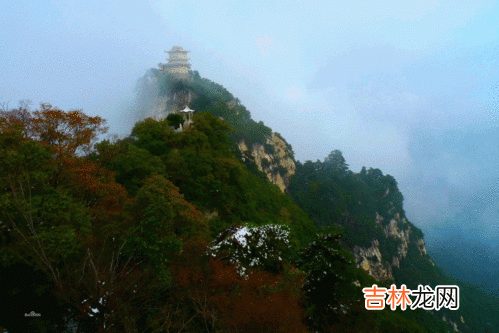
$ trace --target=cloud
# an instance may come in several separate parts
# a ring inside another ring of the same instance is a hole
[[[406,210],[410,219],[423,226],[430,226],[455,217],[463,211],[472,196],[486,188],[499,177],[499,148],[497,144],[498,131],[497,92],[475,94],[481,89],[494,85],[494,78],[499,79],[499,74],[492,55],[497,53],[497,45],[488,45],[478,48],[454,47],[444,53],[438,52],[421,55],[401,51],[390,45],[381,45],[374,47],[358,47],[330,58],[310,79],[304,99],[313,94],[322,112],[312,120],[316,125],[314,131],[325,137],[322,141],[342,151],[352,170],[357,171],[362,165],[379,168],[384,172],[395,176],[406,199]],[[475,234],[481,237],[491,231],[489,224],[476,217],[476,222],[469,222],[466,227],[476,226]],[[484,144],[492,140],[494,144]],[[304,152],[310,157],[311,152]],[[494,207],[487,212],[494,212]]]
[[[269,54],[269,49],[273,44],[273,40],[270,36],[266,35],[261,35],[256,37],[255,36],[255,41],[259,49],[259,52],[264,56],[268,56]]]
[[[296,86],[293,86],[286,89],[286,97],[289,101],[294,102],[300,100],[303,96],[303,92],[300,88]]]
[[[383,75],[393,75],[400,72],[404,66],[409,64],[416,59],[415,55],[400,50],[390,45],[379,45],[371,47],[352,47],[345,53],[332,57],[322,65],[312,77],[309,82],[309,89],[323,89],[331,86],[335,86],[347,84],[358,84],[369,75],[373,75],[377,73],[383,73]]]

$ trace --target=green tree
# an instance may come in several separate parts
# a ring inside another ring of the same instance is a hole
[[[53,284],[52,290],[65,309],[65,316],[80,316],[79,321],[82,327],[94,332],[121,319],[115,315],[134,308],[131,304],[139,298],[151,299],[146,292],[134,294],[130,285],[143,285],[141,278],[147,278],[146,272],[136,276],[137,269],[128,265],[131,259],[122,255],[120,251],[124,244],[120,240],[121,229],[119,215],[127,193],[113,179],[112,174],[92,162],[71,154],[78,144],[78,140],[71,137],[64,141],[38,137],[38,141],[24,136],[25,124],[0,117],[0,186],[3,190],[0,195],[0,220],[3,226],[1,256],[3,266],[11,266],[20,262],[25,263],[25,275],[32,275],[36,272],[26,267],[40,270]],[[46,126],[40,122],[36,124],[43,129],[54,129],[52,118],[48,117]],[[94,127],[90,126],[79,128],[77,133],[84,132],[90,138]],[[148,285],[154,285],[154,280],[149,276]],[[68,143],[77,142],[73,146],[68,149]],[[93,308],[101,314],[95,316]],[[67,118],[62,114],[61,119]]]
[[[171,129],[168,120],[157,121],[151,118],[149,118],[137,123],[132,130],[131,137],[137,147],[145,149],[156,156],[166,155],[173,147],[177,138],[175,131]]]
[[[127,244],[123,249],[124,253],[129,253],[144,260],[150,264],[151,269],[167,283],[171,277],[167,263],[182,252],[183,240],[192,239],[199,237],[205,240],[208,236],[208,226],[201,213],[191,204],[184,200],[177,187],[161,176],[155,175],[148,179],[143,187],[138,191],[136,200],[126,208],[131,217],[129,230],[126,238]]]
[[[184,119],[182,115],[180,114],[175,114],[171,113],[173,114],[169,114],[166,119],[167,119],[170,125],[177,129],[184,123]]]
[[[344,174],[348,169],[348,164],[347,166],[346,161],[344,158],[341,151],[338,150],[334,150],[330,152],[330,154],[325,158],[324,163],[325,167],[330,168],[340,173],[340,174]]]
[[[154,174],[166,176],[165,165],[158,156],[155,156],[147,150],[138,147],[128,140],[121,140],[112,144],[109,141],[105,140],[96,145],[96,153],[90,157],[97,162],[106,168],[114,172],[116,181],[125,187],[130,196],[134,196],[142,185],[144,181]]]

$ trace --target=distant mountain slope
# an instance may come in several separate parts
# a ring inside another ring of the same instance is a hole
[[[454,228],[444,227],[432,229],[435,235],[430,235],[431,242],[432,246],[428,246],[428,251],[439,266],[455,278],[478,286],[485,290],[495,294],[499,296],[499,248],[494,249],[489,245],[481,243],[479,241],[465,237],[460,231]]]

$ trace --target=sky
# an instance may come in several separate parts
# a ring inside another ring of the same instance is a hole
[[[428,235],[444,225],[461,230],[466,235],[497,246],[499,238],[499,94],[499,7],[496,1],[271,1],[202,1],[113,0],[85,1],[25,1],[3,0],[0,16],[0,102],[15,108],[19,100],[30,99],[35,109],[44,101],[65,110],[80,109],[90,115],[98,115],[108,120],[111,133],[127,135],[136,119],[132,108],[136,81],[149,69],[167,61],[167,51],[176,45],[188,50],[193,70],[225,87],[246,106],[255,121],[261,121],[282,135],[292,145],[297,160],[323,160],[331,150],[340,149],[354,173],[363,166],[377,168],[395,177],[404,196],[407,216]]]

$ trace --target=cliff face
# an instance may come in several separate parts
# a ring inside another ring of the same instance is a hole
[[[256,143],[249,147],[246,144],[244,140],[238,143],[239,149],[243,155],[243,158],[248,158],[244,156],[251,156],[260,171],[264,172],[269,180],[280,188],[284,192],[289,184],[289,178],[296,172],[296,166],[290,154],[289,149],[285,141],[279,137],[276,133],[272,132],[271,136],[267,138],[266,144],[272,147],[273,152],[267,152],[263,145]]]
[[[419,238],[411,237],[412,229],[406,218],[401,218],[400,214],[396,213],[394,218],[389,221],[389,223],[384,223],[384,218],[377,213],[376,220],[376,224],[378,228],[382,228],[383,232],[386,237],[383,241],[394,242],[399,243],[396,254],[389,257],[383,257],[380,248],[380,244],[378,239],[374,238],[369,248],[364,248],[357,246],[354,247],[352,253],[355,257],[357,266],[363,269],[369,274],[380,281],[394,281],[393,270],[394,267],[400,268],[400,263],[407,255],[408,248],[410,242],[415,242],[421,256],[426,256],[426,250],[423,238]],[[400,230],[399,225],[402,225],[405,230]]]
[[[148,118],[152,118],[158,120],[165,116],[167,104],[169,99],[167,96],[160,96],[157,77],[147,74],[137,83],[137,93],[136,106],[138,119],[141,120]]]
[[[249,158],[254,162],[259,171],[263,172],[269,180],[280,188],[284,192],[288,186],[290,177],[295,173],[296,168],[291,147],[282,137],[265,126],[261,122],[257,124],[250,118],[250,114],[240,103],[238,99],[233,96],[221,86],[216,84],[209,80],[203,79],[196,73],[191,76],[189,80],[180,80],[172,76],[167,76],[156,70],[151,70],[137,83],[137,109],[140,120],[150,117],[156,120],[164,119],[171,113],[175,113],[187,106],[196,109],[193,111],[204,111],[211,112],[222,119],[226,119],[231,126],[236,127],[236,132],[247,131],[247,126],[253,126],[253,132],[259,132],[258,138],[247,139],[244,135],[234,139],[242,154],[243,161]],[[226,113],[220,113],[224,108]]]
[[[372,242],[372,246],[368,248],[363,248],[355,246],[352,253],[355,258],[357,267],[364,269],[368,274],[372,276],[379,281],[386,281],[388,280],[393,281],[393,273],[391,267],[383,258],[379,248],[379,242],[376,238]]]
[[[189,81],[184,79],[182,82],[177,82],[176,86],[169,86],[168,91],[161,91],[160,84],[164,78],[153,72],[149,72],[137,83],[137,97],[136,104],[137,114],[140,120],[148,118],[152,118],[156,120],[160,120],[165,118],[171,113],[177,112],[190,104],[195,97],[195,95],[189,89],[184,89],[182,84]]]
[[[179,91],[174,91],[167,97],[166,110],[166,114],[177,112],[185,107],[190,105],[192,101],[195,96],[191,91],[187,90],[177,90]]]

